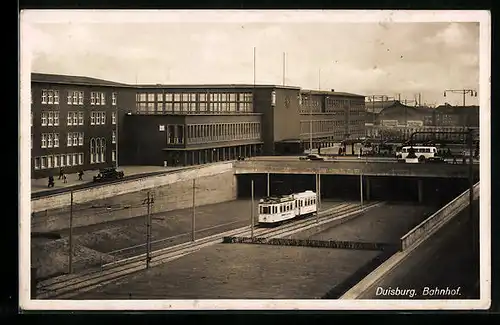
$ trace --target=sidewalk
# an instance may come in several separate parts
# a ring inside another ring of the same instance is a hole
[[[89,171],[84,171],[83,180],[78,180],[78,173],[71,174],[67,174],[67,183],[63,183],[63,179],[59,180],[57,175],[54,176],[54,182],[55,184],[53,188],[48,188],[48,177],[44,178],[36,179],[31,179],[31,192],[34,193],[50,190],[70,187],[84,184],[89,183],[93,181],[93,177],[98,174],[98,170],[87,170]],[[151,166],[122,166],[117,169],[122,170],[126,176],[156,172],[178,170],[186,168],[187,167],[173,167]]]

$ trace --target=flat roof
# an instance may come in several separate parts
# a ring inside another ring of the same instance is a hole
[[[300,90],[300,87],[288,86],[274,85],[258,84],[252,85],[254,84],[186,84],[182,85],[176,84],[139,84],[135,85],[131,85],[135,88],[142,89],[236,89],[240,88],[251,89],[255,88],[262,89],[283,89]]]
[[[95,86],[118,87],[129,87],[129,85],[101,79],[83,76],[74,76],[57,74],[35,73],[31,73],[31,81],[41,83],[62,84],[85,85]]]
[[[331,91],[315,90],[301,89],[301,93],[305,93],[313,95],[325,95],[336,96],[355,97],[365,97],[367,96],[352,93],[342,92]]]
[[[170,112],[166,113],[138,113],[130,112],[125,114],[125,116],[164,116],[168,117],[175,116],[182,116],[180,117],[189,116],[195,117],[204,116],[256,116],[263,115],[263,113],[253,112],[245,112],[223,113],[217,113],[201,112],[197,112],[193,114],[190,114],[186,112],[180,113],[174,113]]]

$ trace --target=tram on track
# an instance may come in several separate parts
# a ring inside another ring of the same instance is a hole
[[[258,212],[259,212],[258,221],[260,225],[271,225],[281,223],[281,222],[311,215],[317,213],[316,194],[315,192],[308,190],[307,191],[284,196],[274,197],[267,197],[259,201]]]

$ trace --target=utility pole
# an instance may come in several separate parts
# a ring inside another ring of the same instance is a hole
[[[310,102],[308,100],[309,109],[309,113],[310,119],[309,117],[310,131],[310,152],[312,155],[313,141],[313,133],[312,128],[313,130],[312,112],[312,106]],[[308,99],[308,97],[305,98]]]
[[[287,53],[283,52],[283,86],[285,86],[285,82],[286,68],[286,54]]]
[[[256,47],[254,47],[253,50],[253,85],[255,89],[256,79]]]
[[[319,215],[318,211],[319,209],[318,204],[319,206],[319,188],[318,173],[316,173],[315,176],[316,195],[316,221],[318,224],[319,220]]]
[[[318,71],[318,91],[322,90],[321,89],[321,67]]]
[[[271,196],[270,195],[270,173],[267,173],[267,197]]]
[[[69,261],[68,268],[69,268],[68,272],[70,275],[73,271],[73,200],[73,192],[71,189],[70,194],[70,209],[69,230]]]
[[[115,115],[116,113],[115,123],[116,127],[115,138],[115,157],[116,161],[115,165],[117,169],[118,168],[119,162],[118,158],[119,140],[119,115],[118,104],[118,100],[117,96],[118,92],[115,92],[116,108]]]
[[[254,180],[252,180],[251,183],[251,223],[250,221],[251,227],[251,239],[253,243],[254,237],[254,208],[255,210],[254,203]]]
[[[196,211],[195,206],[196,206],[195,201],[195,194],[196,190],[195,183],[195,179],[193,179],[192,194],[192,242],[195,242],[195,216]]]
[[[363,208],[363,202],[364,204],[363,199],[363,176],[364,175],[360,174],[360,203],[362,210]]]
[[[473,200],[474,179],[473,168],[473,133],[472,129],[469,129],[468,139],[469,149],[469,192],[470,190],[469,197],[469,206],[470,212],[469,219],[472,224],[471,228],[473,232],[472,240],[473,238],[473,252],[477,254],[477,248],[479,243],[479,239],[477,235],[477,231],[478,229],[477,224],[475,219],[474,221]]]
[[[143,201],[143,204],[147,204],[147,224],[146,245],[146,250],[147,248],[146,257],[146,268],[149,268],[151,259],[150,254],[151,256],[151,211],[152,205],[154,202],[154,196],[148,190],[147,194],[147,198]]]

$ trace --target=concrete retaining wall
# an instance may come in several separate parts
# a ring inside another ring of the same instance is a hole
[[[348,300],[357,299],[364,293],[376,284],[381,279],[392,270],[402,263],[422,242],[428,238],[452,218],[460,213],[463,209],[469,205],[469,189],[441,209],[418,225],[401,238],[401,251],[396,253],[367,276],[355,285],[350,288],[340,299]],[[479,199],[479,188],[480,184],[479,182],[474,185],[474,200]]]
[[[120,182],[121,183],[105,184],[100,186],[73,191],[73,201],[77,204],[117,196],[124,194],[155,188],[165,185],[221,174],[229,171],[233,172],[233,162],[222,163],[207,165],[192,169],[184,170],[178,172]],[[44,197],[31,200],[31,206],[32,212],[37,212],[52,209],[62,208],[70,205],[70,192],[67,192]]]
[[[440,226],[445,223],[469,205],[469,190],[467,190],[442,208],[422,222],[411,230],[401,238],[401,250],[404,250],[428,236],[433,229]],[[474,185],[473,195],[476,200],[479,196],[479,182]]]
[[[403,164],[383,162],[372,162],[368,163],[362,162],[322,161],[263,161],[259,160],[257,161],[238,161],[234,163],[235,174],[252,174],[256,173],[261,174],[271,172],[271,173],[302,174],[313,174],[318,173],[336,175],[353,175],[382,176],[419,177],[437,177],[460,178],[467,178],[469,171],[469,165],[437,164]],[[474,173],[479,171],[479,165],[473,165]]]
[[[147,197],[147,190],[151,191],[155,198],[152,213],[158,213],[192,207],[192,179],[185,179],[151,189],[143,190],[75,205],[73,211],[73,226],[78,227],[117,220],[121,220],[145,215],[148,207],[141,202]],[[232,170],[213,175],[196,178],[196,197],[195,201],[197,206],[212,204],[235,200],[237,196],[236,189],[236,179]],[[31,221],[31,232],[42,232],[55,231],[69,228],[69,207],[52,209],[35,213]]]

